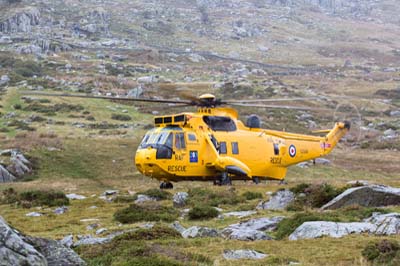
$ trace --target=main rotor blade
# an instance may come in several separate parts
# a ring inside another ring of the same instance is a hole
[[[179,104],[194,105],[196,104],[191,101],[181,100],[174,100],[154,99],[138,98],[128,97],[124,97],[102,96],[86,95],[80,94],[76,94],[62,93],[64,94],[56,93],[39,92],[25,91],[21,91],[21,94],[26,95],[44,96],[61,97],[83,98],[97,99],[116,100],[126,101],[139,102],[165,103]]]
[[[238,106],[249,107],[268,108],[286,109],[299,110],[306,110],[325,111],[330,111],[329,109],[323,108],[305,107],[290,106],[284,105],[272,105],[254,104],[245,104],[235,103],[231,103],[231,105]]]
[[[223,101],[228,104],[235,103],[248,103],[267,102],[276,102],[295,101],[301,101],[318,100],[322,98],[318,97],[306,97],[300,98],[302,97],[299,97],[295,98],[278,98],[272,99],[274,98],[266,99],[253,99],[245,100],[247,99],[241,100],[231,100]]]

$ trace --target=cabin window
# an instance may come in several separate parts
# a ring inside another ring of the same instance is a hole
[[[194,134],[189,133],[188,136],[188,140],[191,141],[196,141],[197,139],[196,140],[196,135]]]
[[[239,151],[238,142],[234,142],[230,143],[232,144],[232,154],[239,154]]]
[[[175,148],[178,149],[185,149],[186,147],[184,135],[184,133],[175,133]]]
[[[227,147],[226,142],[220,142],[219,151],[220,154],[227,154]]]
[[[141,143],[140,146],[141,147],[143,148],[146,144],[150,136],[150,134],[146,134],[143,138]]]
[[[273,145],[274,147],[274,153],[275,155],[279,155],[279,145],[274,143]]]
[[[236,125],[234,121],[229,117],[221,116],[205,116],[204,115],[203,120],[213,131],[236,131]]]
[[[172,148],[173,146],[173,134],[171,133],[169,133],[166,141],[165,144],[167,147]]]

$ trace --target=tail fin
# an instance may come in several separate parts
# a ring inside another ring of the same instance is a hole
[[[351,124],[348,120],[343,122],[338,122],[336,123],[334,128],[327,134],[325,138],[325,142],[322,143],[321,146],[324,150],[324,154],[326,154],[330,152],[337,144],[342,137],[350,130]]]

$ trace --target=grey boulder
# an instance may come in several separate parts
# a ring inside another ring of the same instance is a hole
[[[189,196],[188,193],[184,192],[177,192],[173,197],[173,205],[176,207],[182,207],[186,205],[187,200]]]
[[[40,253],[30,244],[25,241],[24,240],[23,236],[13,229],[0,217],[0,259],[1,265],[35,265],[39,266],[43,265],[47,265],[46,258]]]
[[[272,238],[262,231],[249,229],[247,230],[232,230],[230,233],[228,229],[220,234],[223,236],[225,235],[227,239],[239,240],[244,241],[248,241],[267,240],[272,240]]]
[[[157,199],[152,197],[146,196],[148,195],[139,194],[138,196],[137,194],[137,199],[135,201],[136,204],[140,204],[146,202],[152,201],[156,201]]]
[[[193,226],[185,230],[181,233],[182,237],[187,238],[210,237],[216,237],[218,236],[218,232],[216,229],[205,227],[197,226]]]
[[[256,208],[258,209],[277,210],[282,210],[286,208],[294,199],[295,198],[294,193],[287,189],[283,190],[281,190],[272,195],[270,199],[268,201],[264,202],[260,202]]]
[[[245,259],[262,259],[268,256],[269,255],[252,250],[224,250],[223,255],[224,258],[228,260]]]
[[[310,222],[305,222],[300,226],[289,236],[289,240],[310,239],[319,238],[325,236],[336,238],[339,238],[351,234],[372,233],[376,231],[376,226],[370,223],[364,222],[342,223],[322,221],[314,221]]]
[[[396,205],[400,204],[400,189],[387,186],[379,185],[370,185],[368,186],[364,186],[352,188],[348,189],[341,194],[336,197],[322,207],[323,210],[328,209],[336,209],[347,206],[352,205],[358,205],[366,207],[375,207],[392,205]]]
[[[396,234],[399,235],[400,233],[400,213],[392,213],[386,214],[374,213],[373,216],[365,220],[365,222],[368,222],[373,224],[377,227],[375,232],[374,233],[378,235],[392,235]]]

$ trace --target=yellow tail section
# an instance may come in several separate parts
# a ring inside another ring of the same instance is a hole
[[[327,134],[325,138],[325,142],[322,143],[320,147],[324,149],[323,155],[325,155],[331,152],[334,147],[336,146],[339,141],[350,129],[350,122],[346,121],[344,122],[340,122],[336,123],[334,128]]]

